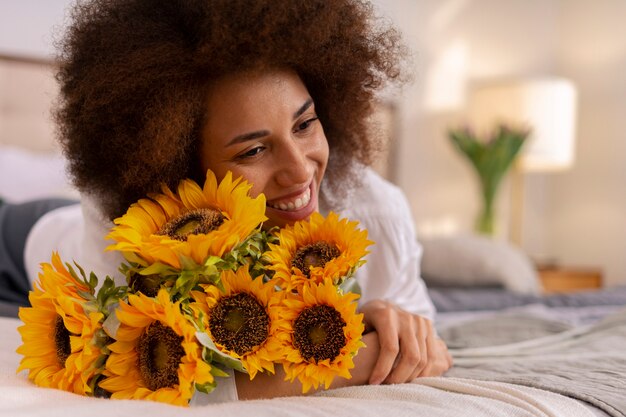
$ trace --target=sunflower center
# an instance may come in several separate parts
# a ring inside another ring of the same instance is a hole
[[[310,268],[315,267],[324,267],[327,263],[342,254],[336,245],[323,241],[319,241],[302,247],[297,250],[291,264],[293,267],[297,267],[304,274],[308,277],[310,277]]]
[[[138,365],[141,376],[148,389],[155,391],[162,388],[175,386],[179,383],[178,374],[178,369],[181,359],[185,354],[184,348],[181,345],[184,339],[183,337],[176,334],[173,329],[164,325],[157,320],[149,326],[139,339],[137,347],[138,355]]]
[[[63,368],[65,367],[65,363],[67,359],[71,353],[70,333],[65,326],[63,320],[61,316],[57,315],[54,326],[54,339],[56,350],[56,355],[59,365]]]
[[[253,295],[243,292],[234,295],[221,298],[211,311],[209,322],[209,328],[216,342],[239,355],[244,355],[263,343],[267,339],[269,332],[269,317],[265,309]]]
[[[300,352],[303,358],[317,362],[327,359],[332,361],[339,355],[341,350],[346,344],[346,339],[343,330],[346,324],[338,311],[332,307],[327,305],[316,305],[303,310],[296,319],[294,323],[294,345]]]
[[[129,286],[136,292],[140,292],[149,297],[156,297],[160,288],[161,280],[159,274],[153,274],[145,276],[137,273],[132,273],[129,278]]]
[[[201,208],[188,211],[172,219],[163,225],[156,234],[165,235],[175,240],[186,241],[189,235],[202,234],[207,234],[221,226],[226,217],[219,211],[211,208]]]

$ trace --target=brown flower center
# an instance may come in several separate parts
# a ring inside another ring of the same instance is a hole
[[[297,268],[308,277],[310,277],[310,267],[324,267],[327,263],[342,254],[336,245],[323,241],[319,241],[302,247],[297,250],[291,264],[292,266]]]
[[[269,332],[269,317],[265,309],[253,295],[243,292],[234,295],[221,298],[215,306],[210,310],[209,327],[214,340],[228,349],[240,355],[247,353],[267,340]]]
[[[160,321],[156,321],[149,325],[149,326],[139,339],[137,347],[138,355],[138,367],[143,380],[147,388],[153,391],[167,387],[173,387],[179,383],[178,374],[178,369],[181,359],[186,355],[183,346],[182,348],[183,337],[176,334],[173,329],[164,325]]]
[[[153,274],[144,276],[138,273],[132,273],[129,278],[129,287],[136,293],[140,292],[149,297],[156,297],[161,286],[161,277],[157,274]]]
[[[67,329],[64,324],[63,318],[59,315],[57,315],[54,326],[54,341],[56,348],[56,355],[59,365],[63,368],[65,367],[65,363],[71,352],[70,333]]]
[[[316,305],[305,309],[301,312],[294,322],[293,344],[299,350],[302,357],[306,360],[318,362],[327,359],[333,360],[339,355],[341,350],[346,344],[346,339],[343,330],[346,324],[341,315],[335,308],[327,305]]]
[[[201,208],[188,211],[170,220],[161,227],[157,234],[169,236],[170,238],[186,242],[189,235],[202,234],[206,234],[218,228],[224,222],[225,217],[220,211],[209,208]]]

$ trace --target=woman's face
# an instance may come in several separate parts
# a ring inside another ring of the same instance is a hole
[[[251,193],[253,197],[264,192],[267,202],[266,214],[269,219],[265,226],[282,226],[307,218],[318,209],[318,198],[320,186],[327,164],[329,153],[328,144],[321,124],[316,114],[314,104],[304,84],[294,72],[283,70],[243,73],[225,77],[217,81],[209,91],[207,106],[207,122],[202,131],[201,165],[204,170],[211,169],[220,181],[229,170],[235,177],[242,176],[253,185]]]

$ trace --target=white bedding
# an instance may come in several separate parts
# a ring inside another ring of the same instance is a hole
[[[16,417],[25,416],[67,417],[76,415],[124,417],[142,414],[154,417],[177,415],[182,416],[249,416],[260,417],[295,416],[414,416],[437,417],[460,416],[520,416],[588,417],[593,415],[586,407],[567,397],[541,390],[507,383],[454,378],[423,378],[411,384],[354,387],[328,391],[316,396],[285,398],[257,401],[244,401],[186,408],[182,408],[146,401],[131,401],[109,400],[83,397],[58,390],[39,388],[28,381],[26,373],[15,374],[20,357],[15,351],[21,342],[17,328],[20,323],[17,319],[0,318],[0,387],[0,415]]]

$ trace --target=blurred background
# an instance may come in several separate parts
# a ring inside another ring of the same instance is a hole
[[[526,126],[532,131],[514,163],[504,173],[495,197],[493,239],[511,242],[533,259],[537,267],[566,272],[572,276],[599,277],[602,286],[626,285],[626,24],[626,0],[374,0],[375,7],[401,30],[413,56],[409,68],[415,80],[401,91],[386,92],[379,114],[390,143],[380,170],[408,194],[420,239],[475,233],[475,221],[483,206],[478,178],[467,157],[456,150],[447,133],[452,129],[472,128],[483,142],[499,122]],[[54,127],[48,114],[58,92],[53,76],[53,42],[62,32],[70,0],[0,0],[0,197],[13,202],[48,195],[76,195],[65,181],[62,159],[54,143]],[[541,166],[532,165],[533,158],[547,149],[548,157]]]

